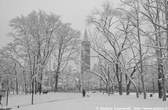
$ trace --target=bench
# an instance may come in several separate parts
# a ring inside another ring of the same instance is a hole
[[[46,94],[49,92],[46,90],[45,90],[41,93]]]

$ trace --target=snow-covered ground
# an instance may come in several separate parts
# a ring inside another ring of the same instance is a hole
[[[164,102],[156,97],[158,96],[156,95],[151,98],[148,96],[146,100],[145,101],[141,95],[139,99],[136,98],[135,94],[132,93],[131,95],[127,96],[126,95],[120,96],[117,94],[108,96],[107,94],[97,93],[89,93],[89,96],[84,98],[78,93],[47,93],[49,94],[41,95],[36,95],[34,99],[35,99],[35,104],[33,105],[30,104],[31,100],[31,96],[30,95],[10,96],[9,99],[9,104],[8,108],[12,108],[12,110],[122,110],[129,110],[133,109],[144,110],[146,109],[151,110],[155,110],[159,108],[161,108],[158,110],[168,110],[168,101]],[[16,107],[19,105],[19,108]],[[4,99],[3,103],[5,101]],[[137,108],[139,107],[140,109]]]

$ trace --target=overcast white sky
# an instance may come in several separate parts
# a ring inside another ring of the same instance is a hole
[[[83,31],[85,28],[85,21],[86,17],[90,14],[93,9],[101,7],[102,3],[108,0],[0,0],[0,48],[5,45],[5,44],[11,40],[7,35],[10,31],[9,25],[9,21],[17,16],[20,16],[21,14],[25,15],[29,14],[32,10],[43,10],[47,12],[51,12],[61,16],[61,17],[64,22],[68,22],[72,24],[72,27],[81,31]],[[113,4],[115,8],[119,2],[119,0],[110,0]]]

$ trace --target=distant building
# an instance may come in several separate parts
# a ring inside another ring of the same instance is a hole
[[[90,75],[87,74],[89,74],[90,68],[90,41],[88,39],[88,35],[86,29],[84,33],[84,38],[82,42],[81,43],[81,80],[82,90],[84,87],[85,89],[88,82],[87,81],[88,78],[86,77]]]

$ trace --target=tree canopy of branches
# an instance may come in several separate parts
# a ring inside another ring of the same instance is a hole
[[[77,51],[78,40],[80,33],[77,31],[71,28],[70,24],[66,23],[63,23],[58,15],[52,14],[48,14],[43,11],[34,11],[32,12],[26,16],[19,16],[15,18],[10,21],[10,27],[12,28],[12,32],[9,35],[13,37],[13,42],[10,43],[5,47],[1,49],[1,55],[5,58],[11,60],[20,67],[19,69],[21,70],[24,77],[25,85],[25,89],[29,86],[30,86],[31,90],[28,90],[32,92],[32,101],[31,103],[33,104],[34,93],[38,92],[42,93],[42,85],[43,75],[47,66],[49,59],[51,59],[51,55],[55,57],[55,62],[57,62],[57,65],[55,67],[56,77],[55,82],[55,86],[57,89],[57,82],[58,78],[57,78],[60,71],[60,67],[63,61],[73,60],[73,54],[74,56]],[[28,79],[29,77],[29,80],[25,80]]]
[[[139,80],[140,80],[142,88],[140,88],[140,85],[134,87],[137,88],[138,86],[138,93],[142,90],[145,100],[146,98],[147,83],[145,80],[149,73],[145,68],[156,68],[157,66],[157,70],[158,78],[157,76],[159,98],[163,98],[164,102],[166,99],[166,88],[165,84],[166,82],[165,75],[167,71],[166,66],[167,68],[167,38],[168,40],[167,33],[167,25],[164,24],[168,22],[167,17],[167,11],[168,5],[166,0],[125,0],[121,0],[121,8],[112,8],[109,2],[105,2],[101,9],[94,10],[92,14],[87,19],[88,24],[92,25],[90,30],[92,34],[93,39],[92,44],[92,49],[100,56],[115,66],[111,66],[113,69],[115,75],[118,83],[118,88],[120,96],[122,93],[123,74],[125,74],[126,86],[127,93],[129,94],[130,83],[135,84],[139,84]],[[127,79],[129,75],[129,80]],[[137,75],[134,73],[138,73]]]

